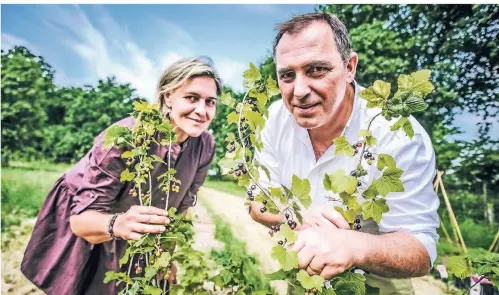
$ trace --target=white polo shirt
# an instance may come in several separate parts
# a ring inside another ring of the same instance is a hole
[[[437,211],[439,201],[432,184],[435,174],[435,154],[429,137],[421,125],[413,117],[409,118],[414,130],[414,136],[411,140],[402,130],[391,132],[390,127],[396,120],[389,122],[379,115],[372,124],[370,129],[378,144],[370,149],[374,155],[384,153],[393,155],[398,168],[405,170],[401,177],[405,192],[390,193],[385,197],[390,210],[384,214],[378,228],[381,232],[404,231],[412,233],[426,248],[430,256],[432,265],[436,258],[436,244],[439,237],[436,231],[439,225]],[[293,174],[310,180],[311,187],[312,207],[329,204],[335,206],[341,205],[340,201],[331,201],[331,197],[338,198],[330,191],[326,191],[323,186],[324,174],[329,174],[341,168],[347,173],[355,169],[359,161],[360,153],[352,157],[342,156],[334,156],[335,146],[333,145],[316,161],[309,135],[306,129],[299,126],[292,115],[285,106],[282,99],[273,103],[269,109],[269,117],[261,134],[264,148],[255,155],[258,161],[269,169],[271,178],[269,182],[264,173],[260,173],[260,183],[266,187],[273,186],[278,188],[282,184],[290,188]],[[353,111],[342,133],[352,145],[359,140],[358,133],[359,129],[365,129],[372,118],[382,110],[378,108],[368,109],[365,101],[357,95],[362,88],[356,85]],[[369,174],[360,178],[362,185],[366,187],[375,179],[383,174],[376,168],[376,160],[369,166],[364,159],[364,167]]]

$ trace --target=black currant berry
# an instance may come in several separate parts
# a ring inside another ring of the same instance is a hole
[[[360,187],[361,186],[361,182],[359,182],[361,181],[357,182],[357,187]]]
[[[266,212],[266,208],[264,207],[263,206],[260,210],[261,214],[262,213]]]
[[[235,174],[238,178],[241,174],[241,172],[240,171],[236,171]]]
[[[361,220],[357,218],[356,220],[355,218],[355,223],[360,223],[361,221]]]
[[[248,196],[252,196],[253,192],[250,190],[247,191]]]
[[[356,147],[357,146],[358,147],[362,147],[362,143],[357,143]]]
[[[265,206],[267,204],[267,200],[263,200],[262,202]]]
[[[256,185],[252,185],[251,188],[251,190],[255,190],[256,189]]]
[[[239,163],[238,166],[241,170],[244,166],[244,164],[243,163]]]
[[[254,197],[252,196],[250,196],[249,199],[250,201],[254,201]]]
[[[288,220],[290,216],[287,212],[285,215],[286,220],[287,218]]]
[[[278,244],[282,246],[284,243],[281,239],[279,242],[278,240]]]
[[[289,226],[292,226],[294,222],[292,221],[294,220],[288,220],[288,222],[287,222]]]
[[[369,151],[367,154],[368,159],[369,158],[373,156],[372,155]]]
[[[356,230],[360,230],[361,229],[361,225],[360,224],[356,224],[355,227]]]
[[[315,288],[313,288],[310,290],[313,295],[314,293],[314,295],[318,293],[318,290]]]
[[[246,174],[247,172],[246,168],[243,168],[242,171],[243,174]]]

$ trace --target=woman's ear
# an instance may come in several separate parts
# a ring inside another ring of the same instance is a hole
[[[171,102],[171,96],[169,92],[165,93],[164,92],[163,97],[165,105],[169,108],[171,108],[172,103]]]

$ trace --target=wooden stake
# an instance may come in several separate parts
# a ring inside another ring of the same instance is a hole
[[[455,232],[456,232],[464,252],[465,253],[467,253],[467,249],[464,240],[460,231],[458,223],[453,211],[444,186],[442,180],[441,176],[443,172],[438,171],[440,172],[436,173],[438,174],[438,179],[447,208],[449,212],[450,218],[455,228]]]
[[[498,230],[497,234],[496,234],[494,239],[488,250],[489,252],[493,252],[492,251],[495,247],[499,238],[499,232]]]
[[[440,222],[440,226],[442,229],[447,240],[451,245],[455,245],[455,244],[451,239],[449,234],[443,222],[442,223],[442,219],[439,215]],[[439,185],[438,178],[437,178],[434,183],[434,189],[436,194],[438,195]]]

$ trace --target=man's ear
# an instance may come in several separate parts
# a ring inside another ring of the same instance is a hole
[[[356,69],[358,62],[358,57],[357,53],[353,52],[350,54],[350,58],[347,65],[347,81],[348,83],[352,83],[354,81],[356,73]]]

